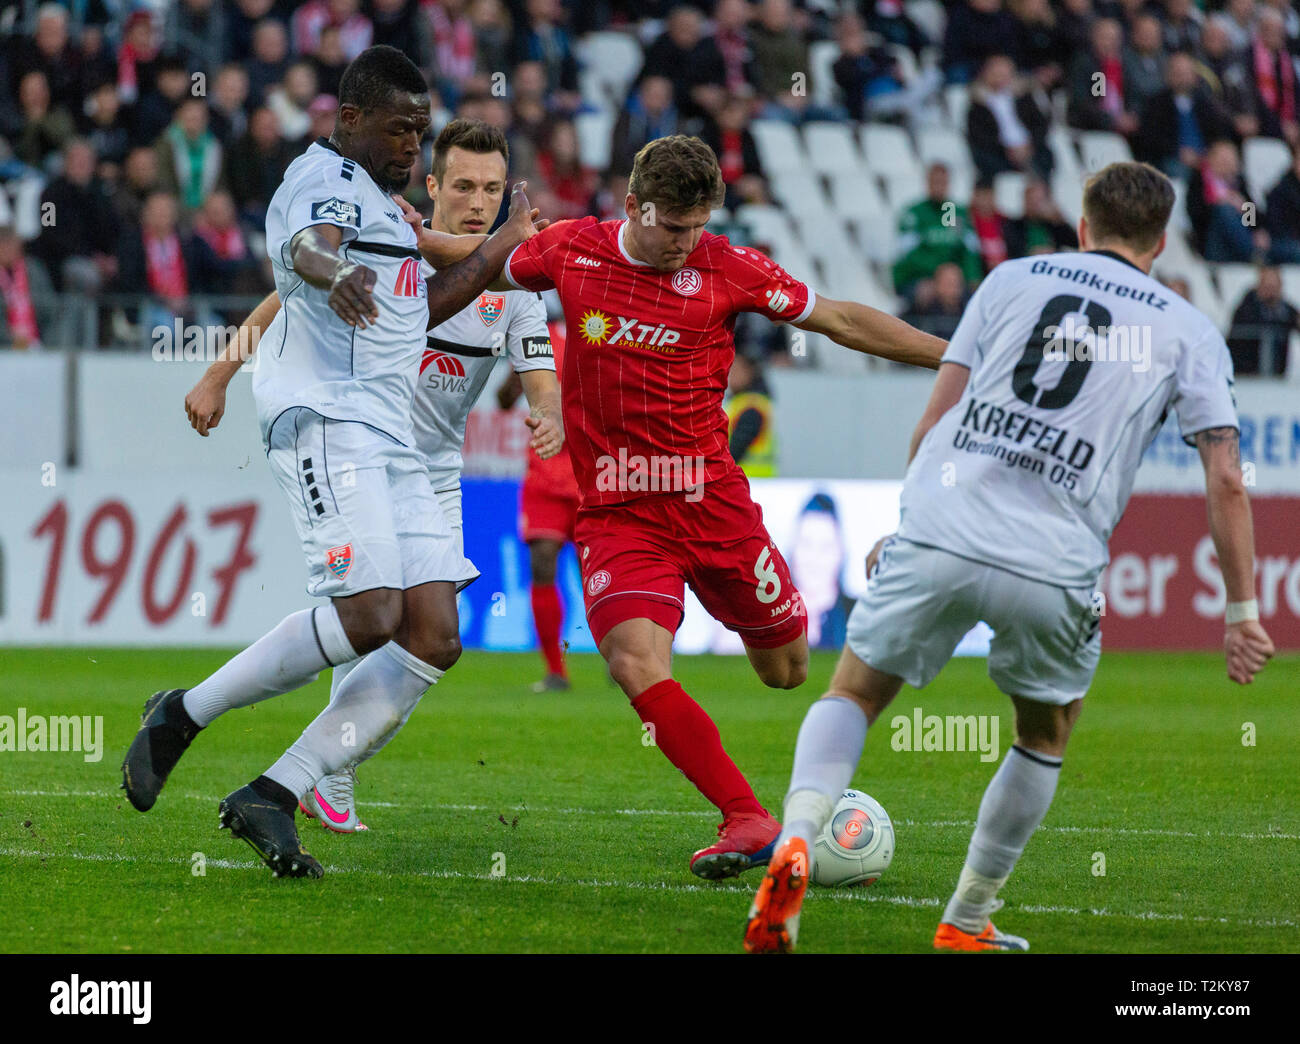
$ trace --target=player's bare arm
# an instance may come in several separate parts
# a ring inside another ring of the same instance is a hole
[[[428,281],[429,329],[439,325],[458,313],[498,279],[509,255],[515,248],[536,233],[535,212],[529,203],[525,192],[526,182],[518,182],[512,191],[508,218],[497,231],[481,241],[472,252],[461,260],[439,270]]]
[[[185,398],[185,410],[192,427],[203,437],[207,437],[210,430],[218,425],[224,413],[227,386],[244,363],[256,352],[262,334],[279,311],[280,303],[277,292],[272,291],[242,323],[236,337],[210,366]]]
[[[949,362],[940,364],[931,395],[910,441],[908,459],[910,464],[925,436],[944,414],[961,400],[966,388],[970,373],[969,368],[959,363]],[[877,565],[881,548],[889,536],[879,538],[865,559],[866,576],[870,576]]]
[[[543,459],[548,459],[559,453],[564,444],[565,436],[561,412],[561,403],[559,382],[552,370],[531,370],[518,375],[522,390],[530,406],[530,414],[525,422],[533,433],[529,446]]]
[[[1252,515],[1248,496],[1242,479],[1238,430],[1233,427],[1220,427],[1197,432],[1195,439],[1205,473],[1209,524],[1225,586],[1228,609],[1225,625],[1225,654],[1228,677],[1240,684],[1249,684],[1274,653],[1273,643],[1259,622],[1254,590],[1254,547]]]
[[[339,253],[344,230],[334,225],[315,225],[298,232],[291,241],[290,250],[295,272],[308,284],[329,293],[328,305],[348,325],[364,329],[379,315],[372,294],[377,277],[373,270],[357,262],[344,259]]]
[[[818,295],[812,311],[803,321],[793,324],[802,329],[823,334],[846,348],[898,362],[934,369],[939,368],[939,361],[946,347],[945,341],[915,328],[902,320],[881,311],[856,302],[838,301]]]

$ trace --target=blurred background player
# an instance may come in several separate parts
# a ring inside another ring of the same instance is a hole
[[[580,497],[569,454],[566,449],[546,458],[530,447],[525,478],[521,490],[520,535],[529,548],[531,577],[531,604],[535,627],[547,672],[544,678],[533,685],[533,692],[565,691],[570,688],[561,637],[564,619],[564,609],[557,582],[558,557],[564,545],[574,541],[574,529]],[[498,402],[502,409],[511,409],[524,388],[518,374],[513,375],[498,388]],[[563,321],[549,326],[557,372],[561,369],[565,338]]]
[[[777,451],[773,420],[772,401],[759,362],[743,352],[737,352],[728,376],[729,395],[725,403],[728,420],[728,445],[732,457],[748,477],[774,477],[777,473]]]
[[[1210,530],[1226,590],[1225,651],[1229,679],[1247,685],[1274,652],[1254,598],[1254,541],[1250,503],[1242,479],[1231,360],[1223,337],[1208,318],[1150,276],[1176,196],[1169,178],[1147,164],[1110,164],[1086,182],[1078,234],[1084,253],[1042,255],[1003,263],[980,285],[944,355],[930,400],[913,436],[897,534],[878,543],[867,560],[875,572],[849,620],[847,641],[828,691],[809,711],[800,730],[779,845],[750,910],[744,947],[751,952],[785,952],[793,948],[815,840],[857,768],[868,729],[905,683],[920,689],[936,677],[969,627],[983,619],[995,632],[988,661],[989,677],[1014,703],[1017,738],[985,792],[963,870],[933,939],[936,950],[1026,951],[1029,943],[992,925],[997,896],[1052,802],[1067,742],[1100,657],[1100,605],[1093,591],[1108,560],[1107,542],[1126,505],[1143,454],[1172,408],[1185,441],[1198,449],[1205,472]]]
[[[483,391],[499,358],[509,357],[515,382],[530,403],[531,450],[538,457],[551,458],[563,445],[558,386],[544,307],[538,295],[512,291],[505,293],[485,293],[454,316],[428,331],[411,409],[415,445],[427,466],[430,485],[462,556],[464,548],[461,487],[462,453],[469,412]],[[426,186],[435,208],[427,226],[438,233],[467,237],[488,230],[499,212],[505,192],[509,151],[503,132],[480,120],[461,120],[450,122],[435,139]],[[347,833],[367,829],[355,807],[355,770],[362,757],[325,776],[304,797],[299,808],[331,830]],[[241,364],[239,358],[215,362],[185,400],[192,425],[204,436],[221,421],[227,385]],[[241,332],[246,354],[256,351],[260,335],[279,309],[279,297],[273,293],[257,308]],[[437,641],[459,650],[459,623],[455,602],[434,621]],[[344,679],[359,661],[334,667],[330,701],[338,701]],[[404,719],[365,753],[372,757],[399,731]]]

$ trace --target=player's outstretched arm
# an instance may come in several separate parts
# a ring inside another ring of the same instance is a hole
[[[818,295],[812,311],[803,321],[793,324],[802,329],[823,334],[846,348],[899,362],[936,369],[946,346],[945,341],[917,329],[897,318],[879,310],[855,302],[837,301]]]
[[[512,191],[509,215],[505,223],[476,247],[469,255],[449,266],[440,269],[428,281],[429,329],[455,316],[498,278],[510,253],[519,245],[536,233],[535,216],[525,193],[526,182],[518,182]]]
[[[351,326],[364,329],[379,315],[372,294],[377,278],[373,270],[357,262],[344,259],[339,253],[344,230],[334,225],[315,225],[299,231],[291,240],[290,251],[295,273],[311,286],[329,292],[328,306]]]
[[[522,390],[530,406],[530,415],[525,422],[533,432],[530,447],[543,459],[548,459],[558,454],[563,446],[565,438],[561,410],[560,388],[555,373],[550,370],[532,370],[519,374]]]
[[[1254,546],[1252,514],[1241,471],[1238,430],[1233,427],[1218,427],[1197,432],[1195,439],[1205,472],[1209,525],[1224,581],[1227,600],[1227,614],[1225,618],[1225,653],[1228,677],[1240,684],[1249,684],[1274,652],[1273,643],[1259,622],[1257,603],[1254,594]]]
[[[241,366],[256,352],[261,336],[280,309],[278,294],[273,290],[250,314],[241,325],[235,339],[226,346],[185,398],[185,410],[192,427],[203,437],[207,437],[210,430],[218,425],[224,413],[227,386]]]

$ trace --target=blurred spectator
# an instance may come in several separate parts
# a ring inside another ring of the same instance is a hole
[[[1095,6],[1099,17],[1111,18],[1119,23],[1125,36],[1130,36],[1137,20],[1147,11],[1153,8],[1158,11],[1160,7],[1158,0],[1100,0]]]
[[[154,298],[139,317],[139,322],[148,329],[171,326],[174,318],[185,315],[190,291],[190,270],[192,266],[192,240],[181,236],[178,223],[179,211],[175,197],[164,191],[155,191],[147,197],[141,212],[140,225],[123,235],[120,246],[122,288],[135,292],[145,291]]]
[[[52,332],[58,317],[58,306],[49,275],[43,263],[38,258],[25,256],[22,239],[8,226],[0,226],[0,348],[28,349],[41,346],[42,331]]]
[[[718,0],[713,15],[714,32],[713,39],[722,59],[724,73],[723,86],[732,94],[749,95],[755,92],[758,79],[757,69],[748,26],[752,15],[752,10],[747,0]]]
[[[1127,137],[1135,132],[1139,121],[1125,97],[1123,78],[1122,32],[1119,23],[1112,19],[1099,19],[1091,26],[1089,50],[1077,55],[1071,67],[1069,85],[1068,123],[1079,129],[1112,131]]]
[[[84,102],[81,132],[94,149],[100,164],[99,170],[101,177],[116,179],[117,169],[124,160],[131,144],[130,131],[131,118],[129,112],[122,108],[116,87],[112,82],[104,82],[94,89]]]
[[[1300,263],[1300,150],[1293,150],[1291,168],[1269,192],[1266,198],[1265,226],[1270,236],[1270,259],[1277,263]]]
[[[159,188],[158,154],[152,147],[138,146],[130,151],[126,158],[121,178],[111,200],[114,213],[121,228],[139,225],[141,211],[146,197]]]
[[[282,82],[267,92],[264,104],[274,112],[279,122],[282,136],[290,142],[300,142],[310,131],[311,119],[307,110],[319,93],[318,83],[313,64],[305,60],[298,60],[289,66]]]
[[[557,91],[576,96],[578,91],[578,70],[569,33],[562,25],[563,13],[559,0],[526,0],[524,17],[516,23],[512,59],[514,63],[530,60],[540,61],[546,70],[548,93]],[[576,99],[556,99],[564,108],[576,108]]]
[[[190,76],[184,64],[174,57],[165,57],[156,63],[152,90],[145,83],[138,101],[134,107],[133,144],[153,144],[172,122],[179,106],[184,99],[192,97]]]
[[[717,111],[716,119],[707,124],[701,135],[717,155],[726,189],[725,207],[732,208],[750,202],[761,202],[765,196],[762,168],[756,144],[748,126],[749,104],[743,97],[729,96]]]
[[[1192,0],[1164,0],[1164,44],[1167,52],[1186,51],[1194,53],[1199,50],[1202,23],[1200,11],[1193,5]]]
[[[911,84],[905,81],[897,56],[886,47],[873,45],[860,19],[850,13],[842,17],[837,25],[837,34],[841,52],[831,71],[841,91],[847,112],[852,119],[885,119],[902,115],[914,124],[921,119],[924,109],[942,85],[942,75],[935,69],[919,71]]]
[[[543,146],[549,133],[552,117],[547,105],[545,71],[540,62],[531,61],[521,63],[515,68],[512,84],[513,108],[513,125],[515,132],[529,138],[535,149]]]
[[[22,122],[13,144],[14,155],[26,165],[37,168],[42,167],[48,156],[63,146],[75,134],[75,126],[69,113],[61,107],[52,107],[48,84],[44,73],[34,70],[25,74],[19,83],[18,101]]]
[[[1135,158],[1151,163],[1173,178],[1185,179],[1199,168],[1209,142],[1232,137],[1233,131],[1230,116],[1212,98],[1197,75],[1194,59],[1186,52],[1177,52],[1169,56],[1166,73],[1166,86],[1149,101],[1142,114],[1139,132],[1134,139],[1133,148]]]
[[[289,63],[289,42],[288,33],[281,22],[268,18],[258,23],[253,31],[252,58],[243,63],[248,75],[250,102],[255,105],[263,104],[267,91],[282,80]]]
[[[1293,147],[1300,144],[1300,95],[1295,60],[1288,50],[1283,19],[1275,10],[1265,9],[1259,16],[1256,35],[1252,45],[1251,58],[1252,79],[1257,100],[1257,113],[1260,119],[1260,133],[1268,136],[1285,138]]]
[[[1159,281],[1166,287],[1186,300],[1190,303],[1194,303],[1190,285],[1186,278],[1177,275],[1159,276]]]
[[[674,86],[674,101],[679,112],[687,119],[703,116],[717,108],[725,92],[726,70],[722,55],[714,38],[703,34],[703,19],[699,10],[681,4],[673,8],[668,17],[665,30],[646,50],[641,76],[656,75],[670,79]]]
[[[777,457],[772,400],[759,360],[737,350],[728,375],[726,410],[729,430],[728,444],[731,457],[749,477],[774,477],[777,473]]]
[[[1227,340],[1236,375],[1283,376],[1287,371],[1290,334],[1296,329],[1299,312],[1283,298],[1280,271],[1273,267],[1262,267],[1259,272],[1257,286],[1246,294],[1234,312]]]
[[[1003,7],[1001,0],[960,0],[948,6],[948,16],[943,45],[943,66],[948,83],[969,83],[990,55],[1007,53],[1008,49],[1015,46],[1018,35],[1017,21]]]
[[[469,15],[467,0],[453,0],[444,3],[425,5],[432,37],[433,63],[439,86],[454,97],[459,93],[459,86],[475,74],[476,66],[474,22]],[[505,71],[509,63],[489,71]]]
[[[902,316],[906,321],[920,329],[942,338],[951,338],[959,322],[970,295],[962,268],[957,263],[947,262],[936,267],[933,277],[919,288],[913,306]]]
[[[84,26],[80,31],[74,60],[77,71],[77,104],[81,103],[86,96],[102,84],[116,82],[118,71],[118,63],[105,41],[103,29],[93,26]]]
[[[247,130],[247,114],[245,108],[248,100],[249,88],[248,75],[240,64],[232,63],[221,67],[215,78],[209,100],[209,120],[211,128],[223,146],[227,148]]]
[[[226,36],[225,17],[225,4],[217,0],[174,0],[166,6],[162,35],[163,45],[168,51],[182,56],[191,67],[198,69],[214,66],[222,55]]]
[[[256,26],[266,18],[275,4],[276,0],[235,0],[223,4],[225,11],[225,43],[224,55],[227,60],[241,60],[253,52],[253,40]]]
[[[227,160],[227,183],[242,219],[256,226],[263,225],[270,199],[280,184],[285,170],[294,156],[292,148],[281,138],[277,118],[269,108],[259,107],[250,115],[248,132],[231,147]]]
[[[308,114],[311,120],[310,130],[306,140],[308,144],[322,138],[328,139],[331,135],[336,122],[339,104],[336,96],[323,94],[317,96],[308,107]]]
[[[127,102],[136,102],[144,92],[151,76],[150,68],[158,57],[159,42],[151,13],[146,10],[135,10],[127,19],[123,34],[123,41],[118,53],[117,84],[122,99]],[[156,70],[151,74],[157,76]]]
[[[992,181],[980,180],[973,191],[969,210],[970,220],[978,242],[984,274],[989,272],[1008,257],[1006,238],[1007,219],[997,210]]]
[[[1289,49],[1294,53],[1300,52],[1300,12],[1297,11],[1293,0],[1263,0],[1264,4],[1277,12],[1283,19]]]
[[[338,28],[333,26],[326,26],[322,30],[317,50],[308,57],[316,72],[318,88],[321,92],[337,96],[343,72],[348,62],[342,48],[341,34]]]
[[[919,61],[923,49],[933,44],[927,35],[907,13],[901,0],[866,0],[860,5],[865,11],[866,28],[887,44],[908,48]],[[1045,0],[1028,0],[1029,3],[1040,3],[1046,8]]]
[[[9,61],[9,82],[14,90],[19,90],[21,82],[32,72],[40,72],[45,80],[52,108],[73,111],[80,106],[80,68],[76,51],[69,42],[68,12],[57,3],[44,3],[38,8],[35,31],[31,38],[12,37]]]
[[[562,120],[553,124],[546,147],[537,156],[539,173],[562,207],[552,220],[585,217],[591,198],[597,189],[599,181],[596,172],[582,165],[579,154],[577,133],[572,121]]]
[[[1017,87],[1014,63],[1005,55],[993,55],[987,59],[971,89],[967,120],[967,133],[973,160],[981,177],[988,178],[1006,171],[1034,171],[1039,177],[1050,178],[1054,161],[1047,141],[1050,115],[1041,111],[1033,95]]]
[[[1253,85],[1248,75],[1242,52],[1234,51],[1221,16],[1207,19],[1202,36],[1202,51],[1198,58],[1198,72],[1212,96],[1224,110],[1231,114],[1236,135],[1243,138],[1257,135],[1259,127]]]
[[[1255,19],[1255,0],[1227,0],[1223,10],[1212,19],[1218,21],[1226,32],[1231,50],[1238,53],[1244,52],[1250,48],[1253,42]]]
[[[198,293],[227,294],[256,293],[264,291],[264,283],[260,275],[258,259],[253,256],[246,237],[237,220],[235,205],[229,193],[219,189],[208,196],[194,221],[192,253],[194,264],[192,290]]]
[[[73,139],[63,149],[63,173],[46,186],[41,202],[42,224],[40,235],[32,244],[32,252],[44,261],[57,288],[89,294],[98,292],[116,273],[117,263],[114,256],[118,235],[118,228],[105,185],[95,175],[96,156],[90,145],[82,139]]]
[[[1161,91],[1166,85],[1165,63],[1166,57],[1163,47],[1160,19],[1152,15],[1144,14],[1136,18],[1133,24],[1128,42],[1124,47],[1123,68],[1123,84],[1127,101],[1132,110],[1140,114],[1150,99]]]
[[[1065,219],[1049,191],[1047,184],[1042,181],[1031,179],[1025,184],[1023,216],[1006,222],[1005,233],[1008,258],[1012,258],[1041,253],[1051,253],[1078,248],[1078,239],[1075,231]]]
[[[1069,52],[1055,14],[1048,0],[1012,0],[1007,6],[1016,20],[1017,32],[1015,40],[1010,49],[1016,56],[1018,68],[1023,72],[1030,74],[1046,88],[1054,88],[1062,80],[1064,73],[1064,58]]]
[[[896,293],[911,299],[919,282],[932,276],[939,265],[949,261],[957,264],[970,284],[978,281],[983,274],[979,246],[966,209],[956,204],[949,196],[949,170],[943,163],[932,163],[927,170],[927,197],[907,209],[900,218],[896,243],[898,256],[891,270]]]
[[[406,53],[417,66],[424,67],[430,62],[426,49],[432,33],[429,19],[421,14],[417,0],[371,0],[368,6],[372,24],[371,44],[392,46]],[[314,52],[318,53],[321,40]]]
[[[360,12],[360,0],[311,0],[295,9],[292,16],[293,46],[298,55],[309,55],[317,49],[322,29],[327,25],[338,27],[343,51],[349,62],[371,45],[374,30],[370,19]]]
[[[177,110],[176,118],[161,137],[156,147],[159,154],[158,168],[162,187],[177,197],[184,214],[188,215],[199,208],[215,187],[222,173],[223,150],[215,135],[208,129],[208,109],[205,99],[191,97],[184,100]]]
[[[755,56],[759,92],[766,105],[762,113],[765,117],[801,122],[808,108],[810,86],[807,81],[810,67],[808,43],[796,24],[790,0],[761,0],[758,9],[758,20],[750,27],[750,37]]]
[[[1217,262],[1248,262],[1269,248],[1267,232],[1252,222],[1253,203],[1247,195],[1241,175],[1237,147],[1229,140],[1220,140],[1210,146],[1201,167],[1189,180],[1187,210],[1192,226],[1195,245],[1207,260]]]
[[[592,199],[591,213],[601,221],[623,219],[626,215],[625,206],[629,177],[628,168],[622,171],[612,170],[607,173],[601,186]]]
[[[477,71],[489,73],[508,68],[512,40],[509,14],[501,0],[472,0],[469,11],[477,56]]]
[[[679,114],[673,102],[672,82],[663,77],[651,76],[642,80],[619,116],[614,128],[611,152],[611,169],[621,172],[630,172],[635,155],[648,141],[681,132]]]
[[[1089,46],[1089,32],[1095,17],[1091,0],[1061,0],[1057,14],[1057,28],[1061,38],[1063,55],[1072,55],[1080,53]]]

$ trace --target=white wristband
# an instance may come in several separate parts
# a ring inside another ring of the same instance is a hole
[[[1259,619],[1258,604],[1256,598],[1248,601],[1226,603],[1225,622],[1228,625]]]

